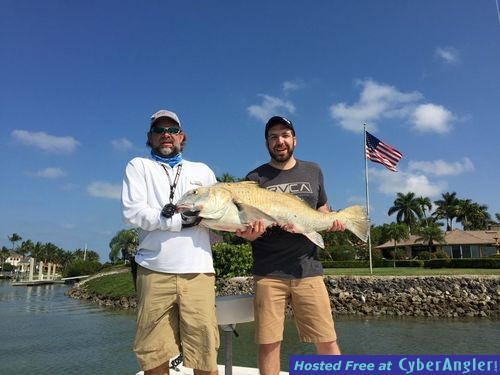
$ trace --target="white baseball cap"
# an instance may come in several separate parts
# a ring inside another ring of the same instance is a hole
[[[181,127],[180,121],[178,117],[174,112],[167,110],[162,109],[154,113],[151,117],[151,123],[150,121],[151,126],[153,125],[155,121],[162,117],[166,117],[171,119],[173,120]]]

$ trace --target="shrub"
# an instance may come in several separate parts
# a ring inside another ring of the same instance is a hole
[[[448,258],[446,259],[436,259],[428,261],[425,261],[425,267],[432,268],[444,268],[442,267],[451,268],[475,268],[492,269],[496,269],[500,268],[500,259],[490,258],[465,258],[461,259],[459,258],[452,259]]]
[[[327,249],[327,250],[331,255],[333,261],[347,261],[354,260],[356,256],[357,251],[355,248],[347,246],[339,245],[341,246],[334,246]]]
[[[435,258],[438,259],[449,259],[449,255],[444,251],[440,250],[435,253]]]
[[[216,243],[212,248],[215,269],[217,277],[226,277],[247,276],[251,275],[252,263],[252,254],[250,244],[242,244],[236,245],[224,243]]]
[[[67,268],[64,273],[64,277],[72,277],[84,275],[88,275],[96,273],[101,269],[101,264],[96,261],[88,261],[78,260],[71,263]]]
[[[428,251],[422,251],[417,254],[416,259],[421,260],[428,260],[435,259],[436,257],[435,253],[431,253]]]
[[[13,270],[15,268],[11,265],[13,264],[8,263],[4,263],[3,266],[3,271],[5,272],[9,272]]]
[[[356,260],[353,260],[349,261],[323,261],[322,264],[323,268],[365,268],[369,267],[369,261],[361,260],[363,261]]]

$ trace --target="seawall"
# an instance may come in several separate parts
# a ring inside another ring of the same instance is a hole
[[[500,318],[500,276],[461,276],[389,277],[365,276],[325,276],[324,281],[329,293],[333,314],[339,314],[381,316],[419,316],[448,318],[461,317],[471,317]],[[76,286],[67,293],[73,298],[90,300],[101,305],[118,308],[136,308],[135,298],[107,298],[92,294],[82,287]],[[216,283],[217,295],[230,295],[253,294],[253,281],[251,277],[239,277],[230,279],[219,279]]]

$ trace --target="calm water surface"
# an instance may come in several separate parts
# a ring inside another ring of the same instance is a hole
[[[13,287],[6,281],[0,281],[0,374],[125,374],[134,374],[140,370],[131,349],[136,313],[109,310],[90,303],[71,299],[63,294],[69,287],[62,285],[50,285],[30,287],[19,286]],[[479,319],[457,320],[403,318],[351,318],[338,316],[336,320],[336,327],[343,354],[500,354],[500,320]],[[240,337],[233,337],[233,365],[256,367],[255,346],[253,342],[253,322],[235,326]],[[314,354],[313,345],[298,343],[293,323],[290,319],[287,323],[282,351],[283,355],[282,368],[288,370],[287,354]],[[224,335],[221,334],[221,347],[218,363],[224,363]]]

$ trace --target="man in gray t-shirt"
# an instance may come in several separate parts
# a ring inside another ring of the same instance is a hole
[[[236,235],[251,241],[253,257],[253,270],[255,285],[254,309],[256,325],[256,341],[259,346],[259,369],[261,375],[278,375],[280,370],[280,347],[283,336],[285,305],[291,303],[299,335],[301,341],[314,343],[318,354],[328,355],[340,354],[333,322],[328,295],[323,279],[323,269],[318,259],[316,247],[308,238],[301,234],[293,233],[293,228],[270,227],[266,231],[262,222],[257,221],[244,231],[237,231]],[[265,130],[266,145],[271,158],[270,162],[259,167],[248,173],[247,178],[270,190],[291,193],[301,198],[312,207],[322,212],[329,212],[321,168],[315,163],[295,159],[293,153],[296,143],[295,130],[292,123],[284,117],[274,116],[267,122]],[[339,221],[333,221],[330,231],[345,230]]]

